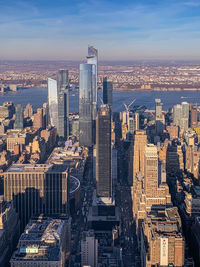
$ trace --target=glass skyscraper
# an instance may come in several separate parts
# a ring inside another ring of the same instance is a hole
[[[108,104],[111,110],[112,110],[112,99],[113,83],[111,81],[107,81],[107,77],[104,77],[103,80],[103,102],[104,104]]]
[[[96,49],[92,46],[88,46],[88,50],[87,63],[93,65],[92,67],[93,83],[92,94],[92,98],[93,110],[92,108],[93,116],[93,120],[96,120],[97,102],[97,84],[98,66],[98,50]]]
[[[92,106],[93,92],[93,82],[94,84],[93,75],[93,65],[91,64],[80,64],[79,77],[79,141],[80,145],[87,146],[91,146],[93,143],[93,125],[92,120],[93,122],[92,112],[93,104]]]
[[[66,93],[62,91],[58,92],[58,130],[58,135],[62,137],[66,137],[67,135],[67,113],[66,115],[67,110],[66,106],[66,102],[67,96],[66,98]]]
[[[57,85],[57,81],[53,79],[49,78],[48,79],[48,104],[49,110],[50,124],[58,129],[58,102]]]
[[[53,79],[49,78],[48,79],[48,103],[49,111],[50,123],[51,125],[56,127],[59,136],[65,138],[69,135],[68,118],[69,109],[68,111],[69,104],[68,83],[68,71],[66,70],[59,70],[57,74],[57,81]]]
[[[65,137],[69,136],[69,87],[68,89],[69,83],[68,74],[68,70],[62,69],[60,70],[59,70],[57,74],[58,94],[58,103],[59,101],[58,110],[58,117],[59,121],[58,130],[58,134],[63,137]]]
[[[69,80],[68,79],[68,70],[62,69],[60,69],[57,74],[57,75],[58,91],[67,89],[68,87]]]

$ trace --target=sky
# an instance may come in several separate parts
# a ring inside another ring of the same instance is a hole
[[[100,60],[111,60],[168,59],[172,60],[177,59],[200,59],[200,0],[89,0],[87,1],[77,0],[0,0],[0,60],[10,59],[45,60],[83,60],[87,52],[87,48],[88,44],[95,46],[99,51],[99,56]]]

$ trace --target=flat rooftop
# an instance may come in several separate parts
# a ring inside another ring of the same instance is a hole
[[[63,165],[45,164],[14,164],[10,166],[6,172],[8,173],[19,172],[53,172],[51,173],[58,172],[63,172],[67,170],[67,167]]]
[[[20,238],[18,243],[17,250],[13,254],[11,261],[42,261],[61,261],[61,252],[60,241],[62,237],[62,230],[65,224],[65,221],[61,219],[45,218],[40,218],[35,220],[34,219],[29,222]]]

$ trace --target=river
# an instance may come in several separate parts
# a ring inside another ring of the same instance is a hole
[[[190,103],[196,103],[200,105],[200,91],[173,91],[175,92],[167,91],[153,91],[147,92],[145,91],[129,92],[113,91],[113,110],[118,112],[124,109],[123,103],[129,104],[135,97],[136,99],[134,105],[145,105],[149,109],[155,109],[155,98],[160,98],[163,104],[163,110],[167,110],[175,104],[180,103],[183,101],[186,101]],[[0,106],[4,102],[11,101],[15,104],[21,104],[25,107],[27,103],[31,103],[35,111],[38,107],[42,107],[43,103],[47,102],[47,89],[35,88],[29,89],[24,89],[17,92],[8,92],[5,94],[0,94]],[[78,112],[78,91],[72,92],[70,92],[70,96],[69,100],[70,104],[70,112]],[[98,97],[100,103],[100,97],[102,97],[102,92],[99,92]]]

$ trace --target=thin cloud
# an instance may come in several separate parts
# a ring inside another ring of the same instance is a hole
[[[52,52],[66,54],[65,48],[66,46],[69,56],[73,55],[72,48],[76,46],[86,45],[90,42],[95,42],[100,45],[102,49],[107,49],[109,44],[117,48],[118,54],[120,49],[130,54],[131,47],[142,54],[142,51],[136,47],[141,47],[150,54],[153,53],[161,47],[169,47],[169,49],[175,50],[179,53],[178,47],[184,39],[190,38],[191,44],[187,44],[193,48],[193,52],[199,53],[195,46],[195,51],[192,43],[193,39],[198,45],[200,42],[199,37],[200,21],[199,15],[200,13],[200,3],[196,1],[173,1],[169,0],[163,1],[136,1],[124,1],[126,2],[100,0],[78,1],[69,2],[61,0],[57,2],[51,1],[45,6],[43,1],[36,5],[37,1],[28,2],[22,1],[9,1],[5,2],[0,1],[0,34],[4,41],[4,47],[0,43],[0,51],[4,51],[4,55],[11,55],[11,47],[7,48],[5,43],[12,41],[12,43],[21,44],[22,47],[29,44],[29,52],[36,56],[39,48],[41,49],[40,53],[51,56]],[[13,47],[18,54],[23,52],[18,45]],[[109,54],[112,58],[114,55],[114,50],[110,50]],[[49,49],[45,50],[45,45],[49,45]],[[60,42],[65,43],[65,46],[61,46]],[[194,5],[196,7],[194,12],[193,10]]]

